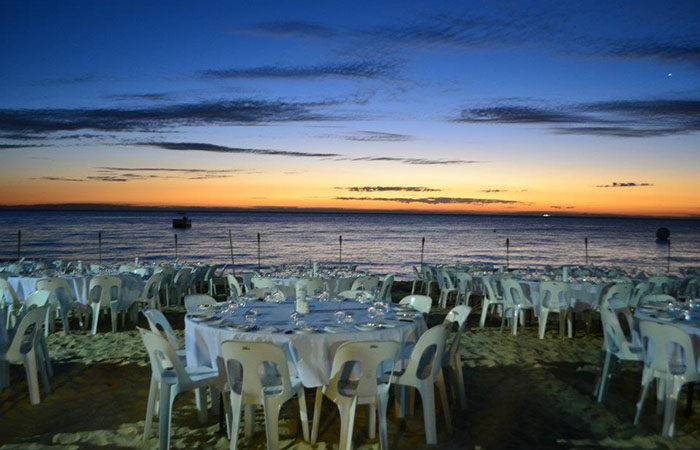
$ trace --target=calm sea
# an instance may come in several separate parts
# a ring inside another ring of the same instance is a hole
[[[180,259],[195,262],[204,261],[222,263],[230,262],[229,229],[231,233],[235,263],[243,269],[257,266],[257,233],[261,236],[260,261],[263,266],[285,262],[320,261],[337,261],[339,257],[339,238],[342,234],[342,260],[379,273],[396,272],[406,277],[411,273],[411,266],[419,264],[421,256],[421,239],[425,237],[424,262],[447,264],[477,262],[504,264],[506,257],[506,238],[510,240],[509,265],[516,267],[571,264],[585,264],[584,237],[589,241],[589,263],[595,265],[632,267],[651,271],[666,270],[668,246],[655,243],[655,232],[661,225],[671,230],[671,270],[676,271],[680,266],[700,265],[700,220],[484,216],[373,214],[200,212],[190,214],[193,226],[187,230],[172,230],[172,219],[178,217],[170,212],[22,211],[1,211],[0,216],[0,259],[15,259],[17,254],[17,231],[22,231],[21,255],[30,258],[99,260],[98,231],[102,232],[102,260],[107,263],[124,262],[138,257],[143,261],[171,261],[175,259],[175,233],[178,241],[177,253]]]

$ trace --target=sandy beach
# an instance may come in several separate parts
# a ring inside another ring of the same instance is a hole
[[[438,411],[439,448],[700,448],[700,402],[696,401],[690,418],[685,415],[685,388],[681,395],[676,420],[676,436],[673,440],[661,438],[662,417],[655,414],[656,407],[654,398],[648,398],[640,426],[633,426],[635,406],[640,391],[641,363],[623,363],[614,375],[606,402],[602,406],[593,399],[592,392],[600,365],[602,337],[598,327],[586,336],[582,331],[572,340],[561,341],[552,326],[544,340],[537,339],[535,323],[525,327],[517,337],[500,333],[496,319],[479,330],[477,313],[470,316],[469,331],[462,338],[462,352],[469,409],[461,411],[452,403],[454,434],[446,434],[442,414]],[[157,425],[146,443],[142,439],[150,370],[147,355],[136,330],[132,328],[114,333],[108,332],[107,324],[102,324],[96,337],[84,332],[74,332],[67,336],[60,332],[50,334],[48,342],[56,374],[51,380],[52,393],[44,394],[40,405],[30,406],[22,366],[11,366],[11,387],[0,395],[0,444],[9,449],[59,448],[72,449],[97,448],[158,448]],[[205,426],[198,423],[192,394],[185,394],[176,401],[173,413],[172,448],[229,448],[225,432],[219,431],[218,418],[210,414]],[[298,424],[297,405],[291,401],[282,409],[280,429],[281,449],[337,448],[339,420],[332,404],[326,400],[319,441],[314,447],[304,442]],[[425,445],[421,408],[417,403],[415,414],[402,423],[389,408],[388,421],[391,448],[430,448]],[[367,438],[365,408],[359,408],[355,424],[354,446],[361,449],[378,448],[378,440]],[[241,436],[240,448],[265,448],[264,424],[259,410],[253,440],[248,446]],[[182,339],[184,307],[173,307],[166,310],[166,314]],[[431,324],[441,321],[444,311],[436,310],[430,317]],[[313,390],[307,388],[307,405],[313,406]],[[142,316],[140,326],[147,326]]]

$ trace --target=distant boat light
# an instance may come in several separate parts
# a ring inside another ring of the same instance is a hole
[[[546,217],[550,217],[550,214],[546,213],[545,213],[541,216]]]

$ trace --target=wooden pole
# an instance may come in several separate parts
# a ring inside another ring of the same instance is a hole
[[[671,241],[669,238],[668,243],[667,264],[667,272],[670,273],[671,254]]]
[[[586,237],[584,238],[585,250],[585,265],[588,265],[588,237]]]
[[[261,256],[260,258],[261,250],[261,237],[260,233],[257,233],[257,266],[259,270],[260,268],[260,262]]]
[[[420,263],[421,267],[423,266],[424,256],[425,238],[426,237],[422,237],[421,244],[421,248]]]
[[[509,267],[509,244],[510,246],[509,238],[507,238],[506,241],[506,269],[510,268]]]
[[[340,235],[339,238],[339,264],[342,264],[342,235]]]
[[[98,231],[98,247],[99,263],[101,266],[102,262],[102,238],[101,231]]]
[[[178,258],[178,237],[177,233],[174,234],[175,250],[175,256],[177,260]]]
[[[18,230],[17,239],[17,258],[19,259],[21,255],[21,230]]]

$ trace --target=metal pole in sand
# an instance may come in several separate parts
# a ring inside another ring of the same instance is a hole
[[[177,233],[174,234],[175,250],[175,255],[176,261],[178,258],[178,237]]]
[[[422,237],[421,245],[421,249],[420,262],[421,267],[423,266],[424,254],[425,241],[425,237]]]
[[[17,239],[17,257],[19,260],[21,252],[21,250],[20,252],[21,246],[21,230],[18,230]]]
[[[510,268],[509,267],[509,248],[510,242],[508,237],[506,240],[506,269]]]
[[[339,238],[339,264],[342,264],[342,235],[340,235]]]
[[[98,231],[98,247],[99,263],[101,266],[102,262],[102,238],[101,231]]]
[[[585,265],[588,265],[588,237],[586,237],[584,238],[585,250]]]
[[[668,243],[667,262],[667,272],[670,273],[671,254],[671,241],[672,240],[668,239]]]
[[[257,268],[260,269],[260,258],[261,248],[260,250],[261,244],[261,237],[260,233],[257,233]]]
[[[232,272],[234,275],[235,277],[235,269],[234,256],[232,242],[232,236],[230,228],[228,231],[229,237],[230,251],[232,267]]]

